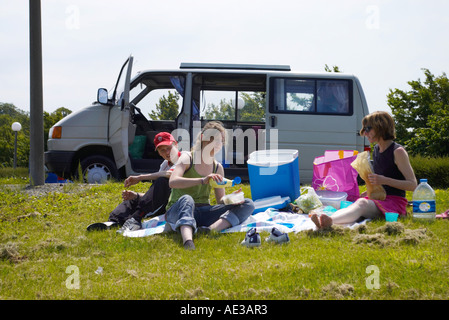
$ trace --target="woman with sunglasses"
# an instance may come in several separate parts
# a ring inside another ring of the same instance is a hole
[[[184,248],[194,250],[193,235],[197,230],[206,234],[212,230],[219,231],[240,224],[250,216],[254,209],[254,205],[251,199],[244,199],[242,203],[228,205],[224,205],[222,199],[225,194],[225,188],[214,188],[217,205],[210,205],[209,197],[211,192],[210,180],[212,179],[218,182],[223,180],[224,170],[221,164],[216,162],[214,158],[217,153],[221,151],[225,137],[225,130],[221,123],[217,121],[207,122],[199,135],[190,154],[182,154],[168,182],[172,190],[168,203],[166,217],[167,224],[172,230],[181,232]]]
[[[401,215],[406,215],[406,207],[408,202],[405,196],[407,191],[413,191],[417,186],[417,181],[409,160],[408,154],[405,149],[394,141],[396,137],[394,120],[390,114],[382,111],[378,111],[365,116],[362,121],[362,127],[360,134],[368,139],[370,143],[376,143],[373,152],[373,169],[374,173],[370,174],[368,178],[371,184],[383,186],[387,195],[385,200],[372,200],[364,195],[348,207],[337,211],[332,216],[312,214],[311,219],[319,229],[330,227],[333,224],[346,224],[353,223],[362,218],[372,219],[385,217],[385,212],[395,212]]]

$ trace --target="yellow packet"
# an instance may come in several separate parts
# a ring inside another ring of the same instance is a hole
[[[366,151],[358,154],[356,159],[350,164],[359,174],[361,178],[365,181],[367,190],[368,197],[373,200],[385,200],[386,196],[385,189],[380,185],[372,185],[369,180],[368,177],[369,174],[373,173],[373,169],[369,160],[369,153]]]

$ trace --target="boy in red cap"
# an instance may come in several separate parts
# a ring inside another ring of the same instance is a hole
[[[169,132],[160,132],[155,136],[154,141],[155,149],[164,160],[162,163],[158,172],[133,176],[129,176],[124,183],[125,189],[142,181],[149,180],[153,180],[152,185],[146,193],[142,194],[129,190],[124,190],[122,193],[123,202],[116,207],[109,215],[109,224],[118,225],[123,227],[117,231],[121,233],[126,230],[137,230],[141,229],[141,220],[149,213],[153,216],[161,215],[165,213],[165,209],[171,190],[168,183],[171,174],[175,164],[181,153],[178,149],[176,140]],[[112,227],[104,223],[94,223],[89,226],[87,230],[102,230]]]

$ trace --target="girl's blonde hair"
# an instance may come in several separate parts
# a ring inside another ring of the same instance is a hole
[[[195,158],[201,155],[201,152],[204,146],[212,142],[216,139],[217,134],[219,133],[225,138],[226,132],[222,122],[218,121],[211,121],[206,124],[198,135],[194,144],[191,150]]]

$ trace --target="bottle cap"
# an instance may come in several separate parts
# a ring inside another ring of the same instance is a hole
[[[237,185],[235,184],[240,184],[241,182],[241,178],[239,177],[235,177],[233,181],[232,186]]]
[[[427,183],[428,182],[427,179],[420,179],[420,183],[424,182]]]

